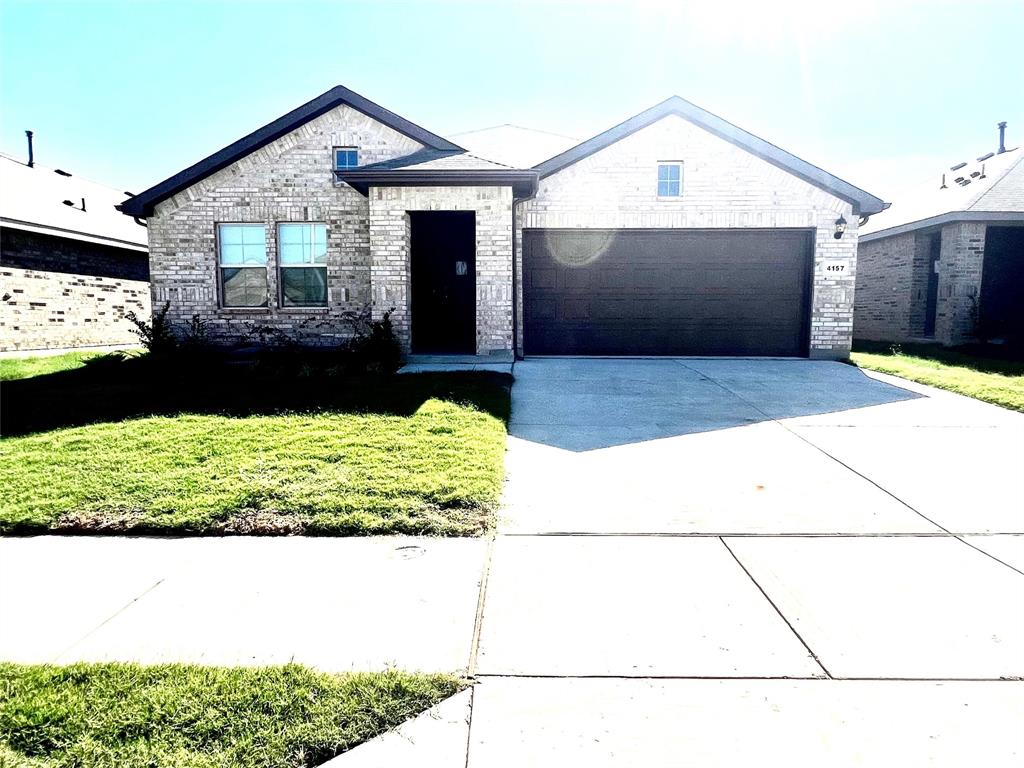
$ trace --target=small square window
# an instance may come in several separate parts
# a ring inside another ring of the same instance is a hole
[[[334,159],[334,170],[339,171],[354,168],[358,166],[358,147],[335,147],[333,151]]]
[[[672,162],[670,163],[658,163],[658,170],[657,193],[658,197],[676,197],[681,196],[682,190],[682,162]]]

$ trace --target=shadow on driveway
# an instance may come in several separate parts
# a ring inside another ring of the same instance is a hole
[[[830,413],[918,398],[922,396],[873,379],[854,366],[828,361],[757,359],[638,359],[532,358],[515,364],[510,433],[517,438],[576,452],[735,427],[770,420]]]

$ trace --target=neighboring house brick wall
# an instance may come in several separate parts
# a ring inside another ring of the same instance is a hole
[[[125,318],[126,313],[133,312],[142,319],[150,315],[149,283],[142,281],[87,275],[31,270],[2,266],[0,273],[0,351],[45,349],[138,343],[138,339],[131,331],[133,326]]]
[[[669,116],[540,181],[537,197],[523,203],[517,216],[516,248],[517,274],[522,274],[522,228],[807,228],[815,230],[814,280],[810,337],[811,357],[843,358],[849,354],[852,338],[857,239],[857,220],[850,205],[677,116]],[[659,161],[684,161],[682,197],[665,199],[656,197],[657,165]],[[849,222],[843,239],[834,240],[834,222],[841,215]],[[837,261],[847,266],[839,277],[824,271],[824,261]],[[520,292],[517,309],[520,353],[522,349],[522,297]]]
[[[943,227],[939,272],[938,297],[936,317],[936,340],[947,345],[961,344],[973,338],[976,321],[976,308],[980,297],[986,226],[985,222],[957,222]]]
[[[854,335],[859,339],[893,341],[906,340],[910,335],[911,302],[916,244],[916,237],[912,232],[902,235],[861,243],[859,247],[856,282],[856,300],[854,324]]]
[[[169,320],[180,330],[196,315],[206,322],[212,340],[231,344],[247,339],[251,325],[269,326],[305,344],[334,344],[349,338],[352,332],[344,313],[360,310],[370,302],[369,208],[367,198],[332,178],[332,146],[358,146],[361,165],[402,157],[423,147],[419,143],[344,104],[312,120],[288,134],[157,205],[153,216],[148,219],[154,307],[170,302]],[[277,223],[292,221],[326,222],[328,229],[327,277],[329,306],[322,308],[282,308],[279,304],[277,270]],[[233,222],[262,223],[266,226],[268,261],[269,306],[263,309],[228,309],[219,307],[216,224]]]
[[[0,265],[30,270],[99,276],[144,281],[149,280],[148,254],[142,251],[10,228],[5,226],[0,231]],[[145,229],[140,227],[138,231],[144,235]]]
[[[411,333],[410,300],[410,222],[407,211],[474,211],[476,215],[476,335],[478,355],[512,349],[512,192],[510,187],[483,186],[479,187],[379,187],[371,189],[369,206],[373,296],[375,317],[394,307],[392,322],[404,351],[409,352]]]

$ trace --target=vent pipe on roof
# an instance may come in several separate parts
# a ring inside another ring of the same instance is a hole
[[[998,123],[999,133],[999,146],[997,154],[1005,153],[1006,150],[1005,145],[1005,131],[1007,124],[1006,120]]]
[[[25,132],[27,138],[28,150],[28,159],[27,166],[30,168],[34,167],[33,135],[33,131],[27,129]]]

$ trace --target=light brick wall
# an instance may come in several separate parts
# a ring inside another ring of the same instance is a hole
[[[476,187],[379,187],[371,189],[369,209],[374,313],[378,316],[394,306],[393,323],[404,350],[409,352],[411,335],[410,298],[410,242],[409,211],[474,211],[476,216],[476,345],[478,354],[512,350],[512,192],[510,187],[480,186]]]
[[[343,104],[159,204],[148,222],[153,305],[158,307],[171,301],[170,319],[177,328],[183,327],[196,314],[208,322],[212,339],[225,343],[244,341],[249,324],[269,325],[306,344],[334,344],[349,337],[350,329],[342,313],[358,310],[370,302],[370,255],[367,199],[349,187],[332,179],[332,146],[358,146],[361,165],[406,156],[423,145]],[[216,224],[230,222],[264,223],[267,231],[269,306],[264,309],[228,309],[219,307],[216,243]],[[281,308],[278,295],[276,223],[296,221],[324,222],[328,229],[328,306],[323,308]]]
[[[939,273],[938,296],[936,318],[936,340],[947,345],[961,344],[971,340],[974,336],[976,319],[975,308],[980,298],[986,227],[984,222],[959,222],[943,226]]]
[[[135,312],[139,317],[148,318],[150,311],[149,283],[142,281],[106,277],[0,267],[0,351],[133,344],[139,341],[131,332],[132,325],[123,318],[127,312]]]
[[[856,273],[857,221],[850,205],[676,116],[669,116],[541,181],[536,199],[523,203],[517,216],[516,253],[518,275],[522,273],[521,228],[559,227],[568,228],[804,228],[815,230],[815,262],[811,328],[811,356],[842,358],[849,353],[852,336],[854,292]],[[655,193],[658,161],[684,161],[682,197],[661,200]],[[849,222],[843,239],[834,240],[834,221],[841,215]],[[825,261],[838,262],[847,268],[839,275],[824,271]],[[517,296],[520,347],[522,352],[522,295]]]

